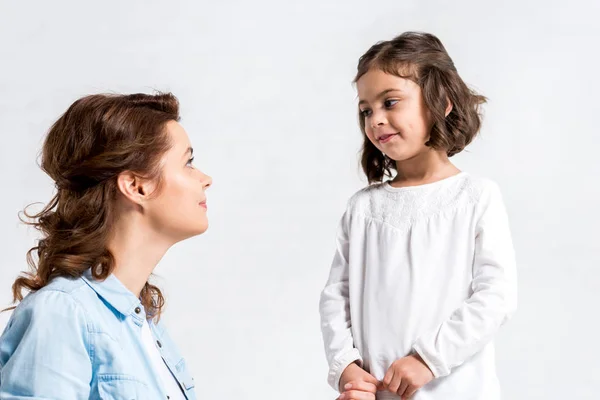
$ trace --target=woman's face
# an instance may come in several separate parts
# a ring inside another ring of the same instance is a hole
[[[203,233],[208,229],[207,206],[205,190],[212,184],[212,178],[202,172],[193,165],[193,150],[187,133],[179,123],[172,121],[166,124],[167,135],[169,135],[172,146],[163,156],[161,160],[162,176],[162,186],[157,194],[145,201],[144,208],[153,230],[175,242]]]

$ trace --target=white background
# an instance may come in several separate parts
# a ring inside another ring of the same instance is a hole
[[[35,163],[48,126],[76,99],[89,93],[173,91],[182,103],[182,121],[197,151],[196,165],[215,178],[209,193],[210,231],[170,249],[156,272],[167,296],[166,321],[191,366],[200,399],[332,399],[336,396],[326,383],[327,368],[319,328],[318,301],[333,256],[335,228],[349,196],[365,184],[357,164],[361,138],[356,119],[356,94],[352,83],[358,57],[372,44],[410,29],[428,31],[440,36],[465,81],[489,98],[481,137],[454,161],[464,170],[496,180],[502,188],[509,212],[519,264],[520,303],[518,312],[497,337],[497,362],[505,399],[598,399],[600,395],[600,330],[598,326],[600,297],[599,176],[600,55],[600,1],[327,1],[323,0],[285,1],[0,1],[0,305],[9,305],[12,280],[26,267],[25,256],[37,233],[19,223],[17,213],[29,203],[51,199],[53,185]],[[0,328],[5,325],[8,313],[0,314]]]

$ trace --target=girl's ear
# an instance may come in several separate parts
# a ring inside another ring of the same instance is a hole
[[[448,102],[445,112],[445,117],[447,117],[449,115],[453,108],[453,106],[449,99],[448,98]]]

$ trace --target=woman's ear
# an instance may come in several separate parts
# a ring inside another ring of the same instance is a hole
[[[117,179],[117,186],[121,195],[133,203],[141,206],[146,199],[147,199],[150,192],[150,182],[142,178],[130,171],[120,173]]]

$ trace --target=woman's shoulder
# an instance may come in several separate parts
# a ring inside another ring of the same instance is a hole
[[[89,326],[86,308],[81,299],[80,293],[83,287],[75,279],[61,278],[55,278],[45,287],[29,294],[18,304],[11,314],[3,335],[3,339],[19,341],[27,331],[33,341],[35,337],[53,332],[59,340],[80,340],[76,338],[86,337]]]
[[[87,314],[86,309],[86,304],[88,295],[85,282],[81,278],[57,277],[51,280],[46,286],[34,292],[27,294],[14,310],[11,319],[38,320],[47,320],[49,315],[70,313],[74,318],[71,320],[76,321],[75,314],[79,314],[83,316]]]

